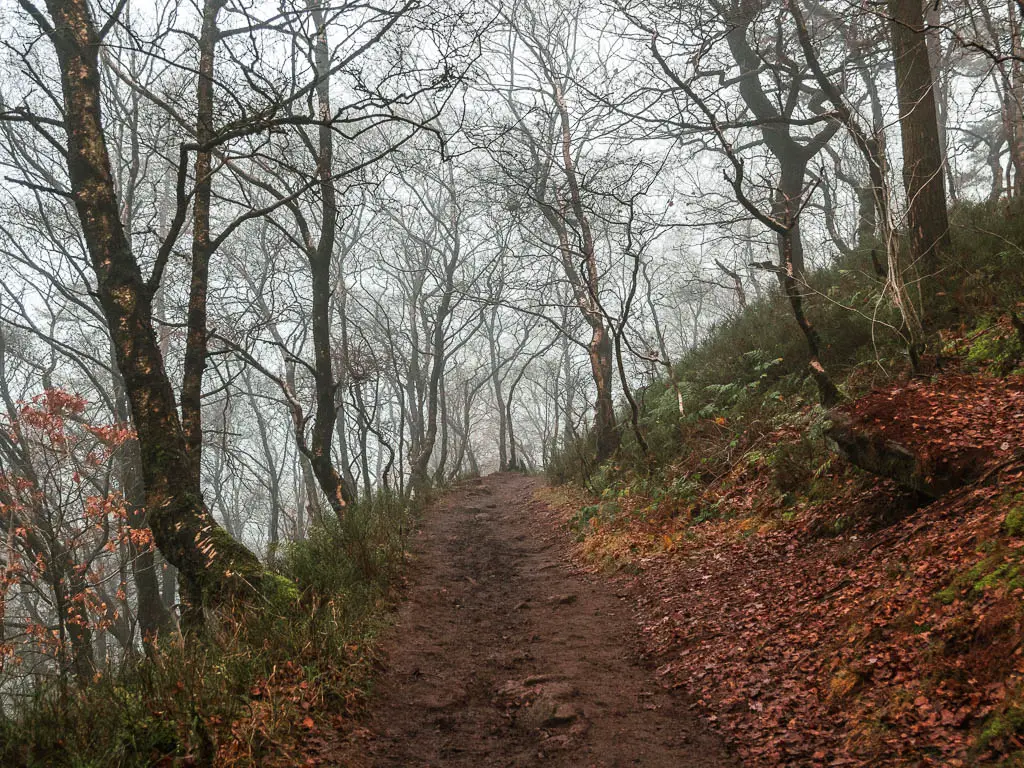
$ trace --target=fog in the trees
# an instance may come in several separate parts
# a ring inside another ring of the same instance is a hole
[[[946,202],[1012,199],[1024,193],[1024,66],[1015,4],[965,0],[924,8],[915,0],[866,5],[842,0],[681,0],[675,3],[480,0],[250,3],[233,0],[0,0],[0,552],[0,707],[10,709],[47,677],[89,678],[107,661],[143,653],[142,640],[177,623],[202,623],[202,610],[264,578],[264,563],[320,522],[380,493],[409,498],[469,474],[544,468],[556,453],[586,464],[612,458],[625,436],[646,451],[638,414],[647,389],[722,319],[767,296],[785,295],[823,403],[839,397],[823,358],[814,306],[830,297],[808,277],[845,257],[862,278],[871,299],[849,311],[876,316],[880,333],[897,334],[916,363],[930,296],[944,287],[937,254],[949,247]]]

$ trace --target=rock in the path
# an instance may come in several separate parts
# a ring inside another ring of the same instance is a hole
[[[542,726],[553,726],[569,724],[575,721],[581,714],[574,705],[566,703],[558,703],[554,708],[551,714],[542,722]]]
[[[511,669],[529,660],[531,656],[527,651],[520,649],[516,649],[509,651],[500,651],[489,656],[488,660],[492,662],[501,669]]]
[[[515,714],[515,721],[517,726],[532,730],[544,728],[551,728],[568,725],[576,721],[580,717],[580,713],[576,706],[570,703],[560,701],[546,693],[541,693],[534,701],[518,710]]]
[[[577,721],[581,716],[579,708],[570,701],[577,697],[579,692],[574,685],[549,674],[535,674],[520,680],[508,681],[497,690],[496,701],[510,708],[517,726],[530,730],[563,726]]]

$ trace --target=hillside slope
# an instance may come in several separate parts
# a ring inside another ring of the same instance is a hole
[[[542,491],[577,537],[580,562],[629,581],[649,656],[666,685],[684,688],[749,766],[967,766],[1024,765],[1024,327],[1021,321],[1022,220],[1009,209],[963,206],[955,211],[956,257],[944,265],[950,290],[934,307],[928,359],[915,376],[898,341],[862,308],[881,306],[877,286],[865,288],[862,254],[811,276],[812,311],[824,342],[825,361],[848,399],[830,412],[815,404],[800,340],[782,302],[769,297],[749,305],[713,328],[673,368],[674,381],[656,383],[639,392],[646,452],[627,431],[616,462],[588,465],[585,443],[562,453],[548,470],[553,486]]]
[[[951,375],[927,383],[909,382],[875,391],[846,407],[863,425],[873,424],[944,466],[972,457],[972,481],[934,501],[854,469],[835,456],[786,493],[760,454],[737,463],[733,472],[684,501],[622,485],[596,499],[558,489],[547,491],[579,533],[583,559],[629,573],[644,629],[646,647],[666,684],[687,689],[707,715],[736,745],[747,765],[1017,765],[1024,761],[1024,660],[1020,643],[1024,619],[1024,386],[1019,378]],[[772,437],[777,444],[797,445],[802,437],[782,429]]]

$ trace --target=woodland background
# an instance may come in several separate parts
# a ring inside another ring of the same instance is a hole
[[[673,553],[711,525],[716,535],[844,541],[931,509],[996,476],[1006,487],[971,507],[1000,532],[971,581],[957,581],[962,542],[931,542],[937,554],[960,553],[934,574],[938,605],[972,613],[971,638],[987,614],[976,602],[997,587],[1000,639],[1018,625],[1019,442],[1024,165],[1024,60],[1021,0],[856,3],[845,0],[713,0],[709,2],[330,2],[1,0],[0,237],[0,729],[4,759],[29,764],[93,750],[126,760],[218,755],[221,761],[269,761],[314,705],[346,717],[368,672],[370,643],[391,598],[412,516],[433,489],[491,470],[547,471],[554,482],[573,484],[567,509],[580,538],[612,558]],[[949,755],[1011,754],[1023,723],[1008,670],[988,673],[1003,693],[935,721],[958,731]],[[865,689],[867,677],[851,663],[828,672],[853,683],[838,697]],[[99,744],[85,746],[99,716],[113,718]]]

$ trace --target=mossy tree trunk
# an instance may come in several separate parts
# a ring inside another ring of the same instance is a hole
[[[138,437],[149,524],[162,555],[178,569],[190,618],[197,618],[204,607],[217,605],[257,587],[264,571],[257,557],[218,526],[203,500],[193,467],[153,325],[154,288],[144,280],[121,221],[101,113],[101,77],[98,60],[101,41],[87,0],[46,0],[52,24],[32,4],[23,5],[54,45],[59,63],[68,146],[67,167],[71,191],[96,279],[98,296],[107,323]]]

